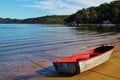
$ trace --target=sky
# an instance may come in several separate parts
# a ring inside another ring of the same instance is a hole
[[[112,1],[115,1],[113,0],[0,0],[0,17],[5,18],[13,18],[20,19],[31,18],[44,16],[49,15],[70,15],[74,13],[83,8],[87,8],[93,6],[98,6],[103,3],[108,3]]]

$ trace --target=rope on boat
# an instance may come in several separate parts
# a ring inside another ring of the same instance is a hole
[[[50,72],[57,73],[57,72],[50,70],[46,68],[45,68],[39,64],[30,59],[26,57],[23,57],[26,59],[34,64],[35,64],[44,69]]]
[[[57,61],[53,59],[52,58],[43,56],[44,55],[38,55],[41,57],[49,60],[53,62],[53,61]]]

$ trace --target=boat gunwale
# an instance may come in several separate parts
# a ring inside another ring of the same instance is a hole
[[[113,48],[103,53],[101,53],[92,57],[90,57],[90,58],[78,61],[78,62],[82,62],[93,59],[93,58],[106,54],[106,53],[111,51],[114,50],[114,45]]]
[[[52,63],[75,63],[84,62],[88,60],[90,60],[99,56],[104,55],[104,54],[113,50],[114,50],[115,47],[114,46],[110,46],[113,47],[111,49],[107,51],[102,53],[98,53],[98,54],[87,59],[85,59],[77,61],[76,59],[76,61],[66,62],[68,61],[64,62],[60,62],[58,61],[59,62],[56,61]],[[91,49],[89,50],[93,50],[95,49]],[[70,55],[69,57],[71,57]],[[68,58],[67,56],[66,58]],[[87,51],[88,51],[88,50],[87,49]],[[79,54],[80,54],[80,53],[79,52]],[[73,56],[74,56],[74,55],[73,54]],[[64,58],[63,57],[63,59],[64,59]]]

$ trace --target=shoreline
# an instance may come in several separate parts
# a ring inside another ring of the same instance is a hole
[[[119,80],[120,78],[120,71],[118,71],[118,70],[120,66],[120,61],[119,63],[120,57],[120,35],[114,35],[116,36],[109,36],[113,38],[109,38],[112,39],[109,44],[115,46],[115,50],[111,56],[111,58],[106,62],[94,68],[80,74],[79,74],[72,76],[63,74],[59,74],[55,73],[55,71],[52,62],[55,60],[62,58],[62,57],[56,55],[52,56],[42,56],[42,55],[38,53],[39,54],[26,53],[28,54],[18,54],[2,56],[1,62],[0,65],[0,79],[3,80],[36,80],[69,80],[67,79],[74,80],[95,80],[93,79],[102,80]],[[100,46],[101,45],[97,43],[97,45],[93,45],[89,46],[88,44],[87,49],[92,48],[98,46]],[[102,41],[99,42],[103,43]],[[106,40],[108,40],[107,38]],[[113,41],[114,40],[116,41]],[[9,57],[6,57],[7,56]]]
[[[66,24],[69,26],[74,26],[79,27],[86,26],[90,27],[94,26],[103,27],[111,27],[120,26],[120,24],[101,24],[103,23],[99,24],[95,24],[95,23],[90,24],[86,23],[88,24],[81,23],[83,24]]]
[[[120,71],[118,71],[118,70],[120,66],[119,62],[120,58],[120,53],[119,55],[120,51],[120,41],[113,43],[111,43],[109,44],[115,46],[115,49],[110,58],[108,61],[100,65],[99,65],[96,67],[82,73],[75,75],[72,76],[63,74],[55,74],[51,75],[53,74],[48,74],[44,77],[41,78],[41,77],[34,80],[69,80],[67,79],[74,80],[95,80],[93,79],[102,80],[108,80],[106,79],[111,80],[119,80],[120,78]]]

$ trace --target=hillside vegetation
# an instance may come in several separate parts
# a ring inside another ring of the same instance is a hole
[[[60,15],[62,16],[52,15],[54,16],[46,16],[35,18],[31,18],[20,20],[21,19],[16,19],[4,18],[0,18],[0,23],[7,24],[8,23],[12,24],[11,23],[26,24],[64,24],[65,19],[69,17],[68,16],[64,16]]]
[[[32,24],[62,24],[66,23],[67,24],[76,22],[74,23],[79,24],[98,24],[103,22],[104,21],[108,21],[115,24],[120,24],[120,2],[119,0],[117,1],[113,1],[110,3],[106,3],[102,4],[99,6],[96,7],[92,6],[94,7],[90,7],[86,9],[84,9],[84,8],[78,11],[76,11],[78,12],[69,16],[63,15],[56,16],[58,15],[48,16],[46,16],[34,18],[22,19],[24,20],[16,19],[4,18],[0,18],[0,23],[5,23],[3,24],[10,23],[10,24],[13,23]]]
[[[95,23],[93,24],[98,23],[102,23],[104,21],[110,21],[112,23],[120,23],[120,1],[114,1],[108,4],[108,3],[101,4],[100,6],[94,7],[95,6],[91,7],[88,7],[90,8],[80,10],[76,13],[72,15],[68,18],[66,19],[66,23],[68,23],[75,22],[79,24],[82,23]]]

